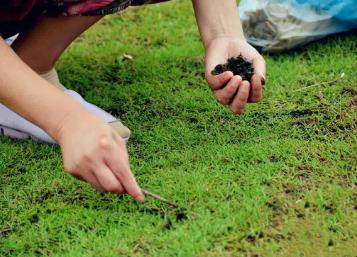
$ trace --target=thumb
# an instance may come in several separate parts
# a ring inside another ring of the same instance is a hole
[[[262,80],[264,80],[265,82],[266,76],[266,64],[264,59],[260,54],[259,56],[253,59],[253,61],[254,73],[260,76]]]
[[[211,89],[216,90],[223,88],[232,78],[233,77],[233,73],[231,71],[227,71],[218,75],[212,75],[210,71],[207,71],[206,74],[206,79],[211,88]]]

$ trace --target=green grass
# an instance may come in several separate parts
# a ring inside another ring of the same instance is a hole
[[[300,50],[266,57],[268,68],[268,83],[265,89],[265,99],[259,104],[249,106],[244,116],[235,116],[216,102],[202,77],[203,65],[201,61],[203,52],[189,1],[177,1],[170,3],[129,10],[122,14],[107,17],[74,43],[59,62],[58,69],[64,85],[80,92],[86,99],[120,116],[133,132],[128,148],[131,158],[132,168],[141,186],[171,199],[188,208],[190,218],[182,222],[175,222],[173,211],[149,198],[142,206],[125,196],[102,195],[64,173],[59,148],[30,142],[17,142],[4,138],[0,138],[0,256],[205,256],[356,256],[357,236],[357,143],[356,123],[357,71],[357,36],[352,34],[329,38]],[[340,77],[341,72],[346,75],[333,84],[295,91],[299,88]],[[163,228],[164,219],[159,215],[162,210],[173,222],[173,228],[169,230]],[[132,54],[133,62],[121,60],[124,53]]]

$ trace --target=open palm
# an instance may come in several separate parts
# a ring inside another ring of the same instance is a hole
[[[262,98],[262,87],[265,82],[265,62],[262,56],[251,46],[246,41],[239,39],[222,37],[212,40],[208,45],[206,49],[206,69],[205,76],[216,98],[221,104],[229,106],[232,112],[239,114],[243,113],[247,102],[255,103],[260,101]],[[216,76],[212,75],[211,72],[216,65],[225,63],[229,57],[236,57],[240,54],[253,63],[254,70],[254,74],[251,81],[242,81],[242,78],[238,75],[234,76],[233,73],[228,71]]]

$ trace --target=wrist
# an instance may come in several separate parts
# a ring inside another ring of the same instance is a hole
[[[212,45],[220,45],[222,44],[229,45],[233,43],[235,44],[238,43],[242,44],[246,44],[247,42],[244,36],[236,35],[218,35],[214,37],[213,37],[208,40],[204,41],[205,50],[207,51]]]
[[[217,38],[223,37],[240,38],[244,38],[244,35],[240,19],[236,1],[234,0],[225,0],[227,1],[215,0],[207,1],[193,0],[193,4],[202,40],[205,46],[209,45],[209,42]]]
[[[55,124],[46,130],[55,140],[57,143],[61,144],[68,133],[73,133],[73,130],[77,127],[81,126],[80,124],[84,122],[87,123],[88,120],[95,119],[95,117],[92,117],[93,115],[83,109],[79,108],[76,110],[72,110],[62,114],[57,120]]]
[[[242,33],[230,31],[223,31],[215,32],[213,31],[202,36],[202,40],[206,49],[208,48],[211,43],[212,42],[216,40],[222,40],[224,39],[232,41],[237,41],[246,42],[245,36],[244,35],[242,31]]]

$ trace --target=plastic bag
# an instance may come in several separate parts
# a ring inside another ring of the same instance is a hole
[[[329,35],[349,31],[357,28],[357,0],[241,0],[239,8],[243,29],[248,42],[263,51],[270,52],[277,52],[291,49],[325,37]]]

